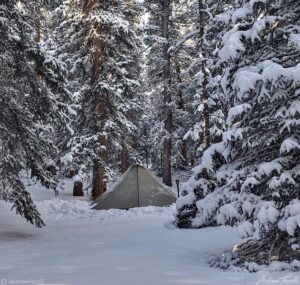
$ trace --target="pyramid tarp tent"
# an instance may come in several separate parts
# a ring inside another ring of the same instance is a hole
[[[95,200],[95,206],[92,208],[97,210],[108,209],[125,209],[137,207],[154,206],[165,206],[174,203],[176,199],[176,195],[170,190],[156,179],[151,173],[141,165],[136,164],[131,166],[119,179],[115,184],[112,190],[103,194]]]

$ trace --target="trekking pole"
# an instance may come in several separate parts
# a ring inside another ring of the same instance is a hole
[[[177,187],[177,191],[178,197],[180,196],[179,189],[179,179],[176,180]]]

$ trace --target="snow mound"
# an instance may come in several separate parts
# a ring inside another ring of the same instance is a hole
[[[53,199],[41,201],[36,202],[37,207],[43,218],[61,219],[62,218],[81,218],[79,219],[91,217],[92,211],[90,210],[90,206],[87,201],[73,200],[65,200],[57,198],[58,199]]]
[[[134,208],[127,210],[112,209],[108,210],[92,210],[89,202],[81,200],[65,200],[57,198],[55,199],[45,200],[36,202],[37,207],[43,218],[51,220],[70,219],[95,219],[103,221],[114,219],[124,219],[138,217],[144,217],[163,216],[172,217],[175,212],[175,205],[168,207],[160,207],[150,206],[146,207]]]

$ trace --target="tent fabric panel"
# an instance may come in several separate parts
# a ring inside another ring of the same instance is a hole
[[[98,204],[92,208],[95,209],[109,209],[113,208],[124,209],[138,207],[138,199],[137,178],[137,174],[133,171],[129,171],[121,177],[121,183],[116,183],[114,188],[112,191],[105,193],[96,199],[94,202]]]
[[[146,169],[140,165],[133,165],[126,171],[120,179],[118,179],[112,191],[105,193],[96,199],[94,209],[100,210],[101,209],[125,209],[137,207],[154,206],[166,206],[176,202],[176,195],[161,183]]]
[[[176,196],[163,185],[153,177],[151,173],[146,169],[142,167],[139,167],[139,195],[140,205],[142,207],[151,205],[154,206],[163,206],[173,204],[176,200]]]

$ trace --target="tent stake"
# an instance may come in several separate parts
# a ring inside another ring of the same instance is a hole
[[[177,191],[178,197],[180,196],[179,187],[179,179],[176,180],[177,187]]]

